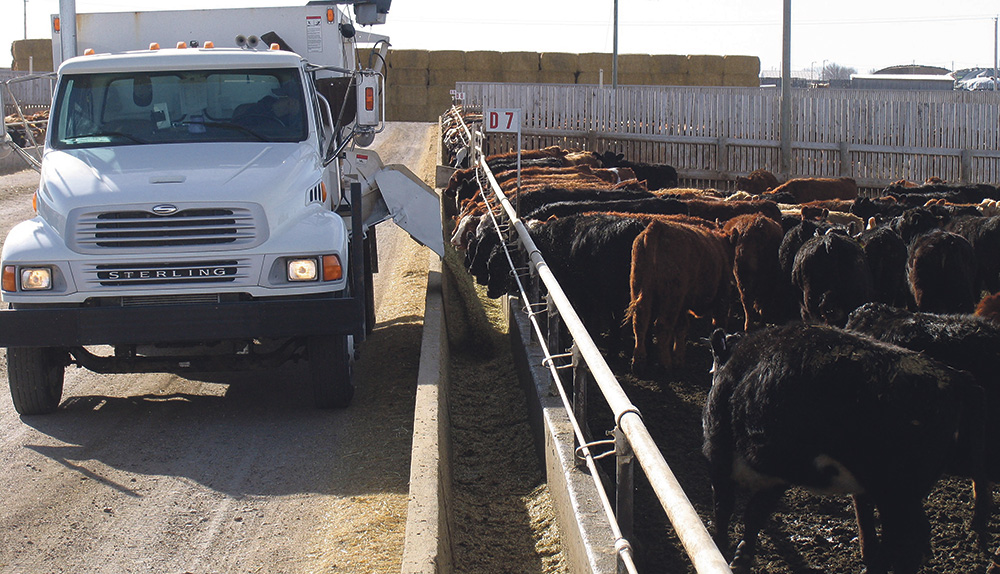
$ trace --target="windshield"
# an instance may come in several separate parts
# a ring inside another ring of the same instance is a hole
[[[62,149],[86,147],[194,142],[242,142],[246,141],[291,142],[305,140],[307,131],[306,109],[298,70],[293,68],[273,69],[168,71],[162,72],[122,72],[66,76],[62,81],[55,102],[55,113],[50,124],[52,147]]]

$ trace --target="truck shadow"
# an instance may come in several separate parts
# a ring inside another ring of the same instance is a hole
[[[378,493],[407,494],[415,391],[422,329],[421,316],[398,318],[390,324],[379,325],[362,348],[362,357],[356,364],[356,391],[352,406],[342,410],[320,410],[313,407],[307,366],[304,362],[269,371],[210,375],[208,388],[198,379],[172,380],[169,386],[194,389],[123,397],[97,395],[69,396],[53,415],[21,417],[23,423],[60,442],[37,439],[26,447],[88,478],[106,483],[110,487],[135,496],[128,474],[182,477],[235,497],[253,495],[275,496],[308,493],[348,496]],[[122,483],[122,473],[99,470],[106,467],[127,473]],[[225,390],[213,385],[227,383]]]

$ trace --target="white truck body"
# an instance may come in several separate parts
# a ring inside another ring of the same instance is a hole
[[[307,7],[76,15],[78,47],[97,51],[61,63],[36,195],[37,217],[12,228],[2,250],[3,300],[14,308],[0,313],[0,345],[9,347],[9,375],[15,407],[23,414],[50,412],[58,406],[63,367],[72,363],[102,372],[215,370],[259,367],[302,358],[310,361],[318,406],[345,406],[352,396],[351,364],[357,345],[373,326],[371,275],[377,268],[373,225],[391,217],[422,243],[443,254],[437,196],[404,166],[383,166],[376,153],[351,146],[354,138],[368,144],[376,131],[381,84],[375,71],[355,68],[355,30],[341,30],[346,17],[333,4]],[[345,91],[335,103],[323,95],[323,81],[340,82]],[[114,355],[96,354],[92,345],[113,345]],[[299,53],[253,41],[254,37],[270,39]],[[232,36],[232,48],[216,47],[225,36]],[[153,42],[178,48],[144,48]],[[344,114],[356,102],[365,110]],[[362,97],[350,97],[349,82]]]

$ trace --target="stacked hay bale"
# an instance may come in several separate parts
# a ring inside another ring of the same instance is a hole
[[[652,55],[652,65],[658,85],[673,86],[684,86],[691,85],[690,80],[690,68],[687,56],[681,55]]]
[[[722,86],[723,76],[723,56],[713,55],[687,55],[688,62],[687,66],[688,70],[688,85],[695,86]]]
[[[502,52],[503,64],[500,81],[506,83],[538,83],[540,70],[540,55],[536,52]]]
[[[601,53],[583,53],[578,56],[577,84],[600,84],[603,70],[603,83],[609,86],[612,82],[612,65],[613,59],[611,54]]]
[[[540,54],[539,59],[539,76],[538,80],[540,83],[563,84],[575,84],[579,68],[579,54],[548,52]]]
[[[618,85],[660,85],[655,76],[652,56],[647,54],[625,54],[619,55],[618,62]],[[605,72],[605,84],[610,83],[609,73]]]
[[[607,53],[540,53],[532,52],[391,50],[387,58],[386,86],[388,91],[386,117],[392,121],[433,121],[452,104],[451,92],[458,82],[549,83],[558,84],[599,84],[603,71],[603,84],[610,85],[612,81],[612,55]],[[759,58],[748,56],[623,54],[618,57],[618,80],[620,85],[683,86],[758,86]]]
[[[52,44],[51,39],[26,39],[24,40],[16,40],[11,44],[12,64],[11,69],[17,71],[24,71],[45,72],[53,70]]]
[[[723,57],[723,80],[721,85],[725,86],[744,87],[759,87],[759,79],[760,61],[758,57],[752,56],[727,55]]]
[[[386,86],[386,120],[405,121],[425,121],[430,111],[429,98],[429,67],[431,59],[431,52],[426,50],[407,50],[403,51],[392,51],[387,55]],[[434,111],[435,116],[440,114],[442,107]]]
[[[430,52],[428,106],[424,111],[421,121],[426,121],[427,118],[435,118],[450,107],[452,103],[451,91],[455,89],[456,83],[465,79],[466,55],[464,51],[452,50]]]

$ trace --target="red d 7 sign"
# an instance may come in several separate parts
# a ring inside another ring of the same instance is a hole
[[[515,108],[513,109],[486,109],[484,112],[484,127],[486,131],[495,132],[519,133],[521,125],[521,108]]]

